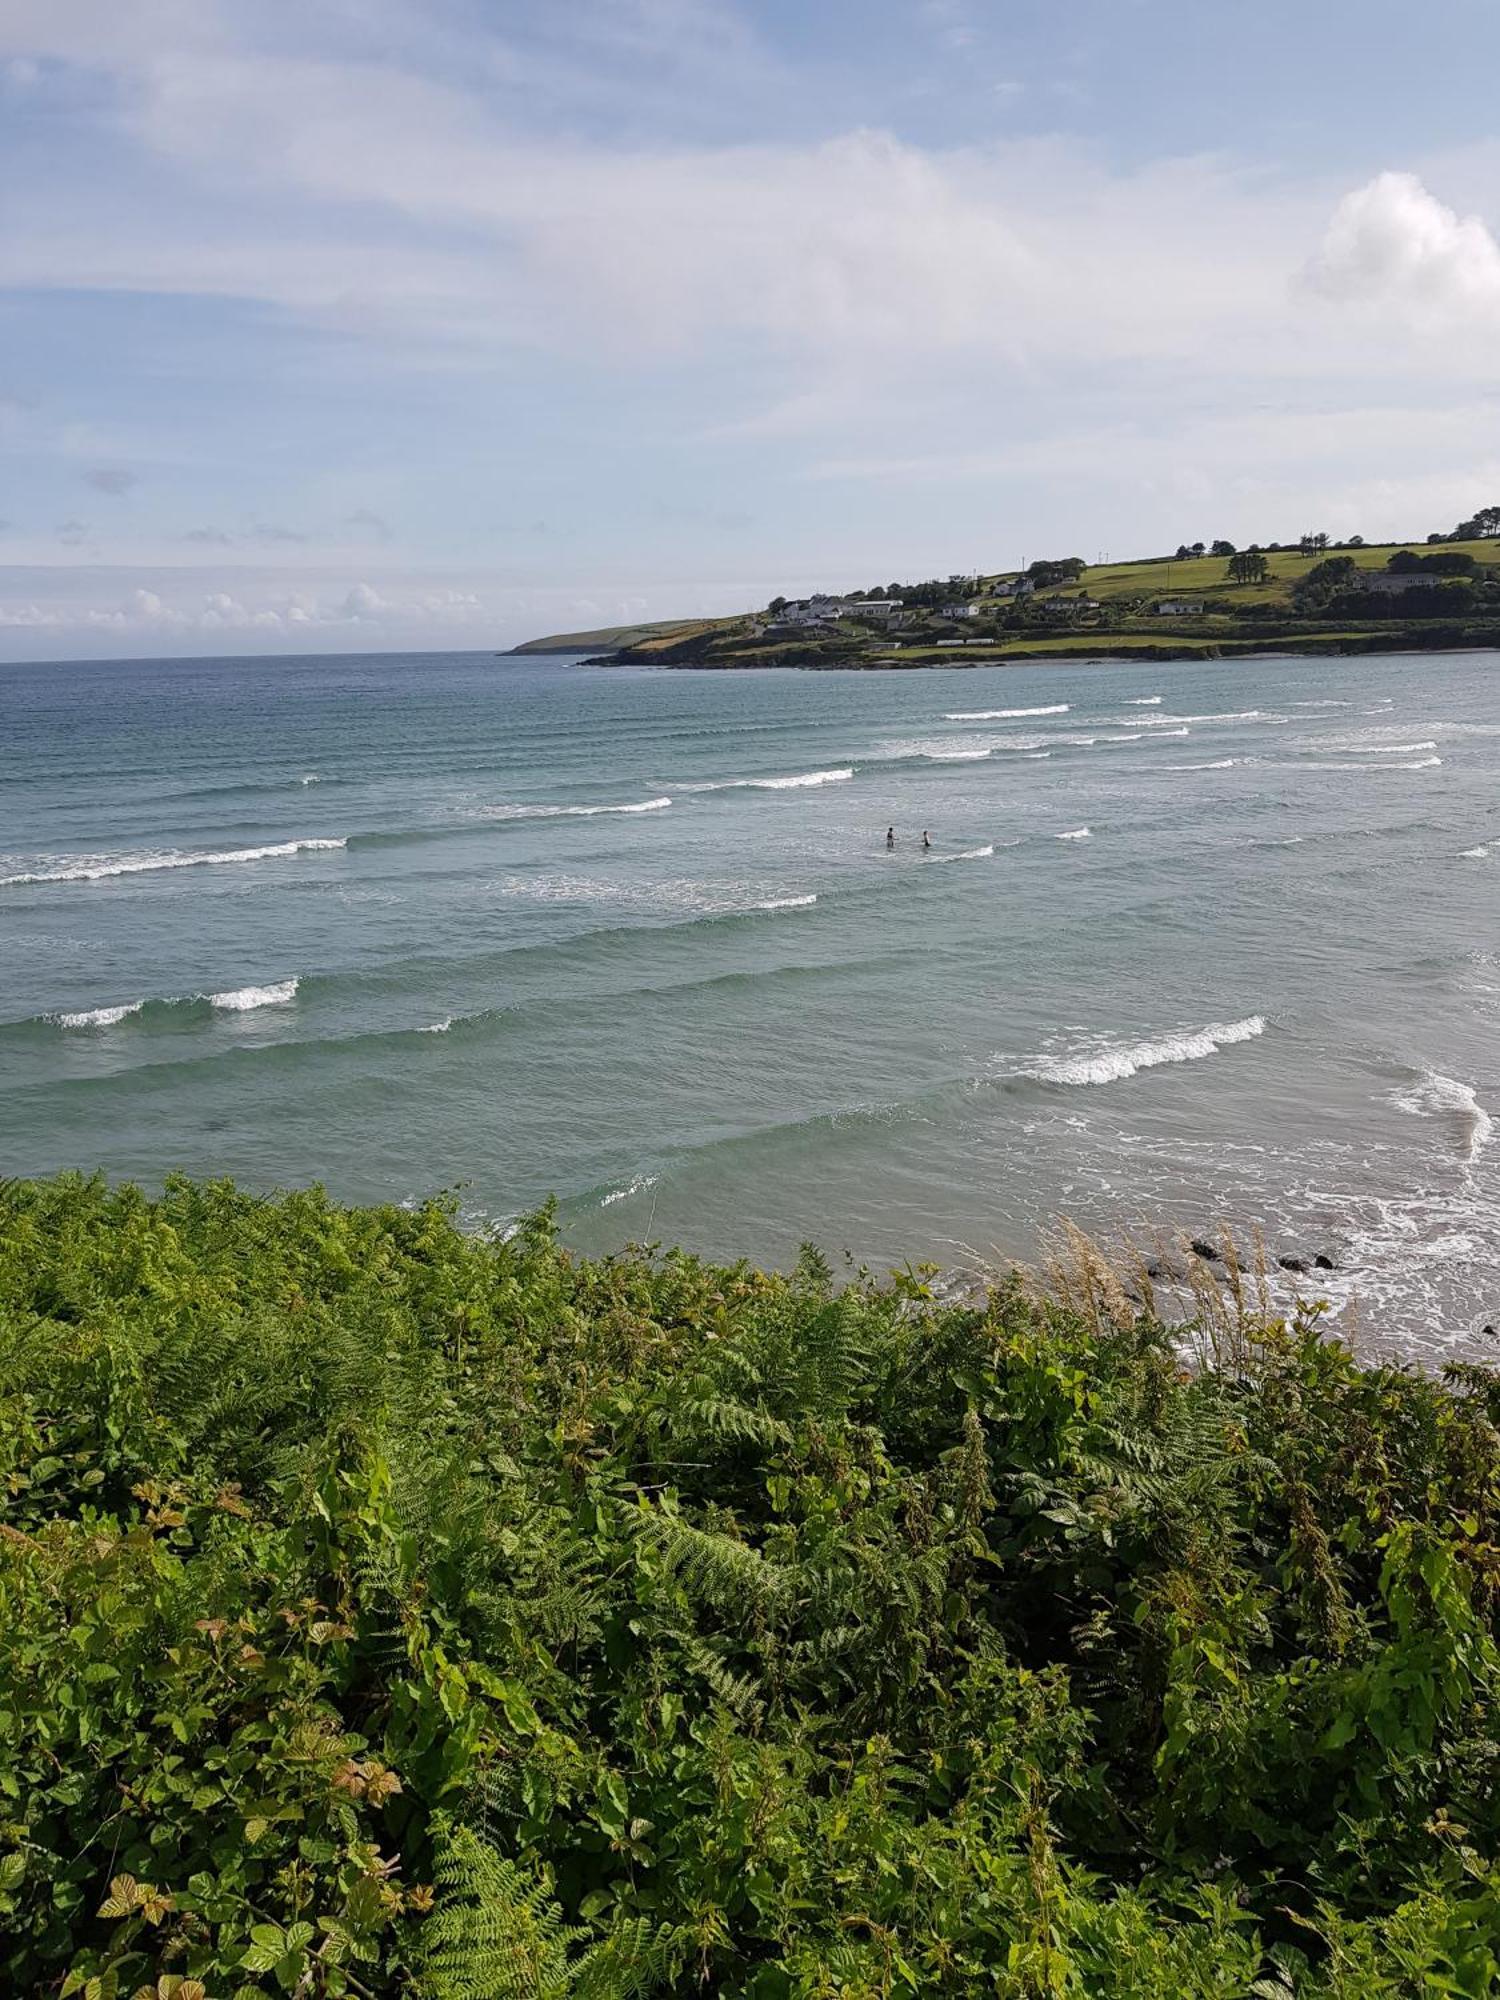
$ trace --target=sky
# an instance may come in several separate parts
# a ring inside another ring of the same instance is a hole
[[[1161,0],[473,0],[0,0],[0,659],[505,647],[537,633],[749,607],[782,595],[1013,566],[1039,556],[1147,555],[1197,539],[1416,538],[1500,497],[1500,3],[1325,0],[1234,9]]]

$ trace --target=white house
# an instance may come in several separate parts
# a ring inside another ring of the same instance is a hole
[[[905,610],[904,602],[898,599],[868,599],[840,603],[839,615],[889,624],[898,623]]]
[[[980,613],[980,606],[971,599],[943,604],[940,608],[940,614],[943,618],[951,620],[967,620],[977,618]]]
[[[998,599],[1017,599],[1034,594],[1035,585],[1031,578],[1023,575],[1001,579],[991,586],[988,595]]]
[[[1095,612],[1101,608],[1099,602],[1080,594],[1072,597],[1054,596],[1043,600],[1042,609],[1046,615],[1056,617],[1076,617]]]
[[[1206,608],[1202,600],[1164,599],[1158,602],[1155,608],[1158,615],[1169,616],[1190,616],[1203,614]]]
[[[1384,570],[1352,575],[1347,580],[1349,589],[1394,595],[1407,591],[1429,589],[1461,579],[1431,572],[1409,572]]]

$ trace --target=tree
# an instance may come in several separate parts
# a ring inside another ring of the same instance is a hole
[[[1458,540],[1486,539],[1500,536],[1500,506],[1480,508],[1473,517],[1459,523],[1449,539]]]
[[[1300,538],[1300,548],[1302,552],[1309,553],[1326,550],[1330,544],[1329,534],[1321,532],[1305,533]]]
[[[1192,554],[1197,557],[1202,557],[1206,551],[1206,546],[1204,542],[1200,540],[1192,545]]]
[[[1213,541],[1209,552],[1216,557],[1232,557],[1236,552],[1235,544],[1225,539],[1221,538]]]
[[[1269,575],[1269,564],[1265,555],[1257,551],[1245,551],[1231,555],[1227,571],[1228,579],[1233,582],[1252,584],[1264,582]]]
[[[770,602],[767,608],[770,615],[776,615],[786,608],[788,601],[784,596],[776,596]]]
[[[1177,547],[1175,560],[1187,560],[1191,558],[1192,551],[1187,544],[1182,544]]]
[[[1299,609],[1314,613],[1326,606],[1332,598],[1355,582],[1359,567],[1350,555],[1335,555],[1317,564],[1294,585],[1294,596]]]

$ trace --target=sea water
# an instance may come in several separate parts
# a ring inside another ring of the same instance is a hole
[[[1332,1258],[1316,1285],[1363,1341],[1431,1358],[1476,1350],[1500,1307],[1500,1147],[1489,1142],[1500,1091],[1500,660],[1476,656],[820,673],[641,671],[474,655],[0,667],[0,1172],[95,1168],[152,1183],[172,1169],[395,1202],[450,1188],[472,1224],[501,1224],[555,1194],[568,1237],[592,1251],[646,1238],[782,1263],[805,1241],[872,1266],[926,1258],[957,1269],[1034,1254],[1062,1215],[1097,1233],[1257,1226],[1276,1253]]]

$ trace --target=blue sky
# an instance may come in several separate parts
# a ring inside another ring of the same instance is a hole
[[[538,631],[759,603],[776,591],[850,586],[1060,554],[1142,554],[1197,538],[1282,539],[1308,529],[1408,536],[1500,499],[1500,111],[1500,10],[1489,0],[1217,8],[1132,0],[320,0],[5,0],[0,18],[0,657],[504,645]]]

